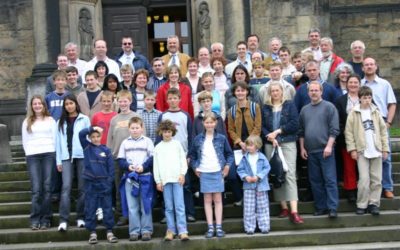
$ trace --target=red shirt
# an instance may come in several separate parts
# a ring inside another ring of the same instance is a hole
[[[181,98],[179,106],[182,110],[187,112],[190,116],[193,121],[194,115],[192,100],[192,95],[190,87],[180,82],[179,85],[179,91],[181,95]],[[158,89],[156,99],[156,106],[158,111],[164,112],[168,110],[169,106],[167,102],[167,93],[170,88],[170,84],[168,80],[166,83],[165,83]]]
[[[101,144],[103,145],[107,145],[107,138],[110,125],[110,122],[113,117],[117,115],[117,112],[113,111],[109,113],[104,113],[101,111],[96,113],[95,113],[92,118],[91,125],[93,126],[97,126],[103,128],[103,131],[101,139]]]

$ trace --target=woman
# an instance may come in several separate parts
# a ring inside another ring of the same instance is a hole
[[[120,71],[121,76],[123,80],[120,83],[121,87],[124,89],[130,89],[131,85],[132,87],[133,82],[134,70],[133,72],[132,66],[128,64],[125,64],[121,66]]]
[[[187,62],[187,65],[188,71],[185,78],[183,79],[182,80],[182,81],[191,87],[192,95],[192,102],[195,102],[194,96],[201,91],[202,87],[200,83],[200,77],[198,73],[198,60],[194,58],[190,58]]]
[[[30,101],[30,105],[27,116],[22,125],[22,141],[27,161],[28,170],[30,175],[32,199],[30,221],[32,230],[36,230],[40,229],[45,230],[50,228],[50,221],[52,217],[51,202],[51,175],[52,169],[55,165],[56,126],[54,119],[50,116],[42,96],[38,95],[34,95]]]
[[[167,96],[166,96],[168,89],[173,88],[177,88],[181,95],[179,106],[181,109],[189,114],[192,120],[194,117],[192,100],[192,96],[190,87],[183,83],[179,81],[181,76],[181,74],[178,65],[172,65],[167,68],[166,74],[169,80],[165,83],[158,89],[156,99],[156,106],[159,111],[163,112],[168,110]]]
[[[239,81],[244,82],[249,85],[250,80],[250,76],[247,70],[244,66],[239,64],[240,65],[236,66],[232,74],[232,84],[234,84]],[[233,95],[233,91],[231,91],[233,87],[232,85],[229,92],[228,90],[225,94],[226,108],[227,110],[234,105],[235,105],[236,101],[236,97]],[[254,87],[250,86],[249,87],[248,89],[249,93],[249,100],[250,100],[259,104],[260,104],[260,99],[257,91]]]
[[[72,187],[72,181],[76,172],[78,182],[78,195],[76,208],[77,212],[77,227],[84,227],[84,189],[82,176],[82,172],[84,167],[83,154],[83,150],[79,138],[79,133],[82,129],[91,127],[89,118],[81,113],[78,103],[74,95],[68,95],[64,98],[62,114],[57,125],[57,135],[56,158],[57,170],[62,173],[62,186],[61,197],[59,206],[60,220],[58,231],[66,231],[68,226],[71,203],[71,199],[70,195]]]
[[[219,115],[224,121],[225,119],[225,97],[219,91],[215,90],[214,78],[212,73],[210,72],[205,72],[201,78],[201,82],[202,90],[206,90],[206,91],[210,92],[213,98],[212,107],[212,111]],[[198,115],[201,108],[199,102],[197,101],[200,93],[199,93],[197,94],[196,94],[194,99],[195,101],[193,107],[194,105],[194,115],[196,116]]]
[[[211,65],[213,69],[215,72],[214,74],[215,90],[219,91],[220,93],[224,95],[226,91],[230,88],[230,82],[227,76],[224,71],[224,68],[227,62],[226,61],[223,57],[213,57],[211,61]]]
[[[288,166],[288,170],[286,173],[285,181],[281,187],[273,190],[275,200],[280,201],[281,209],[279,216],[281,218],[287,217],[290,215],[289,219],[295,224],[300,224],[305,223],[298,213],[298,199],[296,177],[296,160],[297,150],[296,146],[297,132],[299,127],[298,112],[293,102],[289,101],[284,98],[282,85],[278,82],[273,82],[267,89],[269,96],[262,108],[262,130],[264,141],[266,142],[265,151],[266,157],[270,160],[273,149],[279,146],[281,147],[285,160]],[[290,207],[290,213],[286,202],[289,201]]]
[[[334,72],[335,80],[335,86],[337,90],[339,95],[337,96],[341,96],[347,93],[347,83],[348,77],[354,73],[353,67],[349,64],[345,62],[339,64],[338,67],[337,67]]]
[[[132,94],[132,99],[131,110],[136,111],[134,112],[142,111],[144,108],[144,94],[147,89],[147,85],[149,77],[149,74],[147,70],[143,69],[138,69],[135,73],[133,80],[134,81],[133,88],[130,89]]]
[[[339,116],[339,120],[340,134],[336,139],[337,163],[337,171],[340,179],[343,175],[343,187],[347,194],[348,202],[355,202],[357,195],[357,178],[356,161],[352,159],[350,154],[347,152],[346,147],[344,135],[345,125],[346,127],[347,116],[354,106],[360,103],[359,102],[358,92],[361,85],[361,79],[357,74],[353,74],[348,77],[346,85],[347,93],[339,97],[336,101],[336,107],[338,111]]]
[[[98,77],[98,84],[100,88],[102,88],[105,77],[108,75],[109,71],[107,64],[103,61],[99,61],[95,64],[94,71],[97,73]]]
[[[239,150],[246,151],[246,147],[245,140],[251,135],[260,136],[261,130],[261,113],[259,105],[249,100],[250,87],[247,82],[239,81],[232,86],[231,91],[236,101],[236,103],[227,111],[228,123],[228,133],[232,141],[234,150]],[[232,168],[229,173],[228,181],[230,181],[235,199],[234,205],[241,205],[241,201],[243,196],[240,181],[239,181],[236,173],[236,169]]]

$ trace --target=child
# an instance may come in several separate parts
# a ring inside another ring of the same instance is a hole
[[[157,189],[163,193],[165,205],[165,213],[167,224],[167,231],[164,240],[169,241],[173,240],[174,236],[178,233],[180,239],[183,241],[189,240],[186,222],[183,188],[185,181],[185,175],[187,172],[187,167],[186,154],[180,142],[172,138],[178,132],[173,121],[165,120],[158,125],[157,133],[163,138],[161,142],[157,144],[154,150],[154,179],[157,185]]]
[[[101,140],[101,144],[106,145],[107,145],[107,139],[110,126],[111,119],[118,114],[116,113],[118,112],[113,111],[112,106],[113,108],[114,98],[114,93],[113,93],[109,91],[103,91],[100,97],[101,107],[102,107],[101,111],[94,114],[91,122],[92,126],[98,126],[102,128],[103,132]]]
[[[67,78],[65,71],[61,70],[56,70],[53,74],[52,78],[55,86],[55,90],[54,91],[49,93],[45,98],[48,109],[50,114],[53,118],[56,121],[60,119],[63,107],[63,102],[64,98],[68,93],[65,89]]]
[[[76,208],[77,212],[77,227],[84,227],[84,206],[85,194],[83,188],[82,172],[84,167],[83,150],[79,138],[79,133],[82,129],[90,127],[90,121],[88,117],[80,113],[80,109],[75,96],[73,94],[69,94],[64,99],[63,109],[61,117],[58,122],[56,152],[56,159],[57,169],[62,175],[62,189],[59,207],[60,221],[58,231],[66,231],[68,226],[71,203],[71,199],[70,195],[72,187],[72,183],[75,173],[78,181],[78,196]]]
[[[156,95],[154,91],[152,90],[146,90],[144,94],[144,109],[140,111],[138,111],[138,113],[141,117],[143,120],[146,131],[146,134],[153,142],[154,143],[156,139],[156,136],[157,122],[161,113],[161,112],[155,109]]]
[[[80,93],[85,91],[85,89],[82,85],[82,84],[78,82],[79,77],[80,79],[77,68],[73,66],[69,66],[66,68],[67,78],[67,83],[65,88],[68,92],[74,94],[76,98]]]
[[[208,226],[208,230],[205,235],[206,238],[211,238],[215,235],[219,238],[225,236],[225,232],[222,229],[222,215],[223,211],[222,196],[222,192],[224,192],[224,177],[227,176],[230,167],[233,163],[233,154],[228,141],[224,135],[214,132],[217,124],[217,118],[215,114],[211,112],[204,114],[203,121],[205,131],[195,137],[190,153],[191,164],[196,174],[200,179],[200,190],[204,195],[204,209]],[[213,221],[213,215],[212,204],[214,201],[214,212],[216,220],[216,228],[214,228]]]
[[[265,66],[263,62],[254,62],[253,65],[253,76],[250,81],[250,85],[252,85],[258,90],[270,80],[270,78],[266,77],[265,76]]]
[[[186,154],[188,153],[191,144],[192,132],[192,123],[190,118],[188,114],[180,108],[181,96],[179,90],[175,88],[170,88],[167,93],[168,110],[159,116],[159,122],[167,119],[173,121],[177,130],[173,138],[180,142]],[[185,201],[185,205],[187,217],[188,222],[195,222],[195,211],[193,198],[191,180],[190,182],[191,176],[189,170],[185,177],[186,179],[184,188],[185,196],[184,194]],[[160,140],[160,138],[157,139]]]
[[[101,138],[102,128],[98,127],[90,127],[82,130],[79,134],[80,141],[84,152],[84,163],[83,178],[85,182],[85,227],[90,231],[89,244],[97,244],[96,223],[96,211],[99,206],[103,209],[103,223],[107,231],[106,239],[111,243],[119,242],[112,232],[114,224],[114,220],[112,208],[112,185],[114,178],[114,173],[113,158],[110,149],[100,143]],[[90,141],[88,141],[87,136],[89,136]]]
[[[120,168],[125,171],[120,184],[121,202],[122,210],[125,218],[129,215],[129,229],[130,241],[137,241],[141,235],[142,242],[151,240],[151,235],[153,231],[152,218],[153,179],[151,174],[152,158],[154,147],[153,142],[147,137],[143,136],[144,126],[142,119],[138,117],[132,117],[129,122],[129,130],[130,136],[121,143],[118,155],[118,160]]]
[[[261,233],[265,234],[269,233],[270,227],[268,191],[270,188],[268,181],[268,174],[270,170],[270,166],[267,159],[259,150],[262,146],[261,138],[258,136],[251,135],[245,141],[247,153],[244,156],[237,169],[238,174],[243,181],[244,197],[244,224],[245,232],[249,235],[254,234],[257,223]]]
[[[384,121],[376,106],[372,104],[372,90],[366,86],[362,86],[359,91],[360,104],[355,106],[348,116],[345,129],[345,138],[347,147],[347,151],[351,153],[352,159],[357,160],[358,170],[359,174],[357,200],[357,205],[356,214],[362,215],[369,211],[373,215],[379,215],[380,198],[382,190],[382,161],[388,157],[389,150],[387,129]]]
[[[101,90],[98,86],[98,77],[96,72],[91,70],[90,70],[86,72],[85,79],[87,88],[86,88],[85,92],[80,93],[77,98],[80,107],[83,114],[87,115],[91,120],[93,116],[93,115],[101,110],[100,99],[101,94]]]

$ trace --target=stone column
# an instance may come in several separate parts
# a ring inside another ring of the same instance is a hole
[[[9,135],[8,133],[7,126],[3,124],[0,124],[0,149],[1,147],[0,154],[0,163],[10,163],[12,160],[11,150],[9,142]]]
[[[231,0],[223,0],[224,27],[225,39],[224,43],[225,45],[225,52],[227,55],[232,53],[236,53],[236,44],[237,42],[245,39],[244,20],[243,5],[243,1]]]

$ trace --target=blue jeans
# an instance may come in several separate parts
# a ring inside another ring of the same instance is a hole
[[[145,212],[140,192],[138,197],[131,196],[132,184],[127,181],[125,183],[126,198],[128,206],[129,218],[129,235],[135,234],[138,235],[143,235],[143,233],[153,233],[152,215],[151,210],[148,215]]]
[[[385,190],[389,191],[393,191],[393,185],[392,172],[391,153],[390,140],[389,133],[389,129],[388,131],[388,135],[389,153],[387,159],[383,161],[382,168],[382,189]]]
[[[183,187],[178,183],[166,183],[163,188],[163,192],[165,207],[165,213],[167,224],[167,228],[175,234],[177,233],[180,234],[187,233],[187,228],[185,210],[183,191]],[[176,223],[174,222],[176,217]]]
[[[316,210],[324,210],[328,209],[333,210],[337,210],[338,204],[338,192],[336,174],[335,157],[335,153],[333,150],[332,155],[326,158],[323,158],[323,152],[311,153],[308,154],[308,170],[309,178],[311,185]]]
[[[31,220],[31,224],[45,224],[50,222],[52,216],[51,203],[51,176],[52,170],[55,165],[55,152],[49,152],[51,153],[46,153],[31,155],[27,156],[27,165],[30,176],[32,200],[30,220]]]
[[[68,224],[69,219],[71,203],[71,195],[70,195],[72,187],[72,182],[74,178],[74,174],[77,173],[78,187],[78,196],[76,209],[77,213],[77,219],[84,219],[84,202],[85,198],[84,185],[84,181],[82,177],[82,171],[84,167],[84,163],[83,159],[73,159],[73,161],[71,164],[71,160],[66,160],[62,161],[62,187],[59,208],[60,218],[60,222],[67,222]]]

